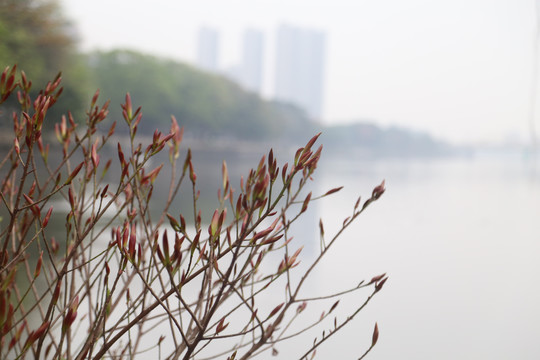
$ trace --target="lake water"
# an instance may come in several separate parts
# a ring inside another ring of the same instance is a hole
[[[369,196],[371,189],[386,178],[387,191],[379,201],[370,206],[355,226],[346,232],[331,258],[318,273],[318,283],[331,288],[356,284],[355,280],[386,272],[390,277],[384,288],[346,331],[319,350],[320,358],[327,359],[338,354],[347,358],[358,358],[370,344],[373,325],[377,320],[381,334],[379,342],[370,355],[369,359],[540,359],[540,284],[540,176],[531,164],[518,155],[429,160],[383,160],[371,162],[356,162],[327,159],[321,164],[317,183],[321,193],[340,184],[346,188],[331,199],[321,201],[315,212],[325,220],[326,228],[333,222],[338,224],[349,215],[357,194]]]
[[[319,218],[323,219],[327,236],[331,235],[351,212],[357,197],[369,198],[373,188],[385,178],[387,191],[344,234],[309,282],[309,293],[327,294],[354,286],[361,280],[386,272],[390,277],[383,289],[344,331],[317,350],[317,359],[358,359],[370,345],[373,326],[377,321],[380,331],[379,341],[368,359],[462,360],[467,359],[540,359],[540,204],[540,167],[536,169],[520,155],[492,156],[420,160],[345,160],[324,153],[312,185],[315,196],[342,184],[345,188],[337,194],[314,203],[295,231],[295,237],[305,245],[303,261],[307,264],[319,251]],[[195,159],[194,163],[201,181],[208,181],[210,197],[215,200],[215,189],[221,184],[220,160],[211,156],[211,171]],[[276,359],[297,359],[320,333],[311,333],[289,344],[278,345]],[[234,186],[238,188],[237,175],[256,165],[258,160],[239,158],[228,160]],[[336,313],[342,321],[349,309],[361,303],[369,291],[344,297]],[[204,198],[205,189],[201,189],[203,206],[213,206],[215,201]],[[269,358],[268,353],[260,359]]]

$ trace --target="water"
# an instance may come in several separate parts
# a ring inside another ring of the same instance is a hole
[[[385,179],[387,190],[380,200],[370,206],[352,227],[348,229],[315,273],[305,294],[327,294],[355,286],[361,280],[386,272],[390,277],[383,289],[343,332],[330,339],[317,351],[319,359],[339,358],[356,359],[369,347],[374,323],[378,322],[380,333],[379,342],[368,358],[376,359],[540,359],[540,288],[537,283],[540,272],[540,176],[521,156],[460,158],[421,160],[387,160],[365,161],[323,156],[312,186],[315,196],[340,185],[346,186],[339,193],[315,202],[295,231],[296,239],[306,246],[302,254],[305,267],[319,252],[318,218],[323,219],[327,236],[331,235],[351,212],[357,197],[369,198],[372,188]],[[211,170],[205,169],[205,161],[194,162],[200,179],[206,179],[209,189],[201,188],[201,204],[206,207],[215,206],[215,190],[221,182],[220,162],[215,155]],[[279,355],[275,359],[297,359],[321,332],[309,333],[290,344],[278,344]],[[251,160],[242,157],[228,163],[234,187],[238,187],[238,172],[246,173],[249,166],[256,166],[258,158]],[[344,297],[336,313],[340,322],[349,310],[361,303],[369,291]],[[315,303],[308,315],[317,318],[320,313]]]
[[[388,272],[390,278],[381,292],[349,329],[320,350],[322,359],[338,354],[358,358],[369,344],[373,323],[377,320],[382,334],[369,359],[540,359],[540,317],[538,276],[540,272],[540,242],[538,216],[540,212],[540,180],[528,164],[518,156],[502,158],[483,156],[472,159],[452,159],[423,161],[382,161],[372,162],[328,161],[321,166],[319,183],[322,190],[342,183],[346,189],[333,199],[323,201],[318,208],[320,217],[338,222],[347,216],[357,193],[368,195],[372,187],[385,177],[388,190],[344,236],[332,258],[319,273],[320,283],[327,282],[334,287],[345,284],[354,276],[367,278],[378,273]]]

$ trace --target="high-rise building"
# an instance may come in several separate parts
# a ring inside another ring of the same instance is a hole
[[[262,90],[262,82],[264,50],[264,36],[262,32],[254,29],[249,29],[244,32],[243,39],[243,48],[240,79],[243,86],[247,89],[260,94]]]
[[[291,102],[303,108],[312,119],[319,120],[321,116],[323,104],[325,37],[323,32],[298,28],[282,24],[278,29],[276,43],[275,93],[275,99]]]
[[[217,30],[210,28],[205,27],[200,29],[198,34],[197,51],[197,62],[200,67],[208,71],[218,72],[219,68],[219,34]]]

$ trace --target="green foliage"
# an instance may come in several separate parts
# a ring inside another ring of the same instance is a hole
[[[226,78],[206,73],[184,64],[126,50],[118,50],[110,52],[97,52],[87,55],[79,54],[75,48],[74,27],[63,17],[56,0],[0,0],[0,68],[17,64],[34,82],[32,89],[43,88],[47,80],[54,78],[62,69],[64,90],[59,106],[51,109],[50,117],[57,122],[61,116],[60,109],[71,109],[76,122],[81,122],[84,117],[85,100],[90,94],[89,89],[100,88],[104,97],[111,99],[112,103],[120,103],[122,94],[130,91],[134,99],[144,105],[145,111],[140,127],[140,133],[151,133],[155,128],[166,129],[171,114],[175,114],[193,135],[214,137],[221,136],[238,138],[261,139],[289,138],[300,133],[313,131],[304,113],[291,106],[264,101],[255,94],[245,91],[239,86]],[[114,120],[120,118],[121,108],[115,107],[111,109]],[[17,102],[13,97],[7,105],[16,109]],[[32,91],[34,97],[38,92]]]
[[[165,129],[171,114],[175,114],[190,131],[198,135],[207,136],[221,136],[253,139],[286,137],[312,130],[304,113],[292,106],[265,101],[256,95],[242,89],[235,83],[223,77],[203,72],[185,64],[125,50],[117,50],[109,52],[94,52],[87,57],[94,86],[100,89],[104,97],[109,98],[113,104],[121,102],[121,95],[129,91],[134,99],[144,106],[144,114],[139,131],[148,133],[156,128]],[[112,119],[120,117],[120,110],[112,108]]]
[[[43,88],[47,80],[54,78],[62,69],[63,75],[63,96],[59,98],[60,106],[52,108],[48,116],[57,122],[63,114],[58,109],[71,109],[76,122],[82,122],[87,99],[91,89],[100,88],[104,97],[117,104],[122,101],[122,94],[130,91],[133,98],[144,106],[145,111],[139,132],[150,134],[155,128],[166,129],[171,114],[175,114],[193,135],[208,137],[226,137],[230,138],[288,140],[315,131],[314,127],[301,110],[291,105],[266,101],[255,94],[244,90],[237,84],[223,77],[206,73],[188,65],[127,50],[81,54],[76,51],[74,33],[74,28],[63,16],[56,0],[0,0],[0,68],[17,64],[34,82],[32,89]],[[120,107],[113,107],[111,119],[118,120],[121,114]],[[19,106],[13,97],[6,105],[12,108]],[[46,123],[44,130],[51,130]],[[9,116],[9,111],[0,116]],[[37,91],[31,91],[33,97]]]
[[[26,69],[27,75],[31,76],[38,84],[43,84],[67,64],[67,57],[74,42],[66,33],[65,29],[67,25],[58,18],[58,8],[56,3],[51,1],[19,0],[0,0],[0,34],[2,50],[0,54],[0,62],[6,65],[16,63],[22,68]]]
[[[84,100],[90,95],[85,71],[82,60],[75,47],[74,29],[68,21],[63,17],[57,1],[53,0],[0,0],[0,69],[17,64],[34,82],[33,89],[38,89],[44,87],[47,81],[55,77],[61,70],[64,74],[64,96],[59,100],[62,108],[70,108],[78,116],[83,116]],[[51,117],[59,119],[60,115],[52,108]],[[10,105],[14,106],[16,100],[12,100]],[[34,91],[33,96],[38,92]]]

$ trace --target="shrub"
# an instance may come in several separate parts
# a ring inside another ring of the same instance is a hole
[[[0,83],[0,104],[15,92],[22,110],[13,114],[13,144],[0,163],[2,173],[1,194],[5,219],[1,221],[0,279],[0,358],[23,358],[86,359],[147,357],[151,350],[158,358],[177,359],[212,358],[249,359],[267,351],[275,353],[277,343],[295,338],[309,329],[322,325],[338,304],[338,300],[322,315],[299,316],[312,301],[331,298],[365,288],[371,289],[364,302],[350,311],[350,315],[343,320],[334,319],[333,328],[305,347],[302,358],[313,357],[317,348],[350,322],[383,286],[387,278],[384,274],[338,294],[327,294],[314,298],[302,298],[306,280],[339,237],[384,190],[384,182],[375,188],[367,200],[358,199],[351,214],[333,236],[327,236],[320,221],[321,249],[313,262],[297,273],[302,248],[289,236],[289,231],[313,201],[337,192],[340,188],[331,189],[320,197],[307,193],[305,188],[316,168],[323,147],[313,150],[318,135],[297,151],[292,162],[279,168],[272,149],[242,181],[236,191],[230,185],[226,162],[221,168],[222,186],[218,193],[219,208],[207,219],[200,210],[197,177],[189,148],[179,166],[183,130],[173,116],[169,134],[154,133],[151,137],[139,137],[136,133],[142,117],[141,108],[135,109],[128,93],[122,106],[123,118],[129,135],[115,138],[115,123],[104,132],[98,128],[107,115],[109,103],[98,105],[98,91],[94,95],[84,124],[78,125],[69,112],[55,127],[55,135],[42,133],[43,124],[62,91],[59,76],[34,98],[30,97],[31,82],[14,67],[3,71]],[[170,186],[157,214],[149,209],[163,165],[156,166],[150,161],[166,150],[169,158]],[[192,199],[192,209],[176,215],[171,206],[185,186]],[[54,219],[63,223],[65,232],[56,240],[49,226]],[[114,139],[115,158],[108,159],[106,149]],[[377,343],[378,330],[375,326],[371,345],[362,357]],[[149,337],[152,347],[145,349]]]

